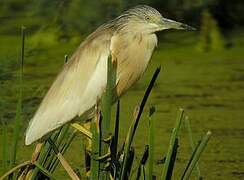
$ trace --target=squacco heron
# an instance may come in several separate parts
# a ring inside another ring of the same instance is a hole
[[[102,25],[85,39],[64,66],[44,98],[34,116],[30,122],[26,134],[25,144],[28,145],[73,119],[77,116],[85,116],[90,119],[94,113],[93,109],[97,101],[105,90],[107,78],[107,58],[111,55],[112,59],[116,59],[117,63],[116,78],[116,99],[120,97],[142,76],[146,69],[151,58],[153,52],[157,44],[157,39],[155,32],[167,29],[181,29],[192,30],[191,26],[165,18],[154,8],[144,5],[140,5],[126,11],[116,18]]]

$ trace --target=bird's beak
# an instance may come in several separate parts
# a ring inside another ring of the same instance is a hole
[[[160,26],[161,30],[166,29],[180,29],[185,30],[189,30],[193,31],[191,30],[196,30],[196,29],[192,27],[182,23],[174,21],[175,20],[165,19],[167,18],[162,18],[161,23],[160,21]]]

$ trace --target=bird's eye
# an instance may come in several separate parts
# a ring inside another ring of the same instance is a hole
[[[147,21],[151,20],[151,17],[150,16],[146,16],[145,18]]]

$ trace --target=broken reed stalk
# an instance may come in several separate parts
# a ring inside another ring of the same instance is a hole
[[[201,140],[198,146],[197,145],[191,157],[183,174],[181,179],[183,180],[187,180],[189,179],[192,172],[202,153],[206,147],[207,144],[212,134],[209,130]]]
[[[66,152],[70,145],[76,135],[77,130],[73,130],[73,131],[69,136],[67,140],[63,145],[61,148],[61,154],[64,154]],[[59,163],[58,159],[57,158],[53,160],[52,164],[51,164],[49,169],[51,173],[53,173]]]
[[[4,175],[0,177],[0,180],[3,180],[12,174],[16,171],[19,170],[19,169],[31,164],[31,161],[26,161],[14,167],[8,171],[4,174],[2,174]]]
[[[70,126],[74,128],[80,132],[87,137],[87,138],[92,139],[92,133],[81,125],[77,123],[72,123]]]
[[[38,158],[40,154],[43,144],[43,143],[38,142],[32,155],[31,162],[35,162]]]
[[[55,144],[59,150],[61,145],[61,144],[65,136],[67,136],[69,128],[69,124],[65,124],[60,130],[58,134],[57,132],[58,137],[57,135],[55,139],[54,137],[55,143]],[[58,158],[54,155],[56,154],[54,153],[49,152],[49,156],[47,160],[45,162],[44,167],[48,170],[50,170],[50,167],[52,163],[53,162]]]
[[[167,156],[166,154],[166,159],[164,164],[163,171],[161,178],[161,180],[166,180],[168,178],[168,174],[170,170],[169,168],[170,166],[170,162],[172,158],[173,151],[177,140],[176,140],[178,136],[179,128],[180,130],[181,123],[183,116],[184,110],[182,109],[180,109],[178,113],[177,119],[176,122],[175,128],[173,128],[171,137],[170,142],[168,149]]]
[[[47,140],[50,145],[52,148],[52,149],[56,155],[62,165],[63,166],[65,170],[68,174],[72,180],[80,180],[80,179],[76,174],[69,164],[65,159],[61,153],[59,151],[57,147],[53,141],[49,138],[47,139],[49,140]]]
[[[36,162],[41,165],[45,167],[46,162],[48,161],[50,157],[53,157],[50,144],[46,141],[45,141],[42,147],[42,149],[38,158]],[[38,175],[42,175],[40,174],[39,173],[40,169],[36,167],[35,167],[32,172],[31,175],[32,180],[34,180]],[[58,137],[62,131],[63,128],[60,128],[60,130],[52,135],[51,138],[52,138],[54,142],[55,141],[59,138]]]
[[[41,166],[45,169],[51,173],[54,171],[58,164],[59,163],[58,158],[54,152],[53,153],[52,148],[49,143],[48,144],[46,140],[45,142],[42,146],[42,148],[39,156],[37,160],[32,163],[36,163]],[[71,135],[70,134],[71,137],[68,136],[69,124],[65,125],[57,132],[52,135],[51,138],[56,144],[57,148],[62,150],[60,152],[63,154],[66,150],[68,146],[69,146],[75,135],[76,130],[75,129]],[[34,179],[40,176],[41,178],[43,173],[44,172],[40,173],[40,168],[37,167],[36,166],[30,174],[32,179]],[[68,139],[64,141],[65,136],[66,137],[68,137]]]
[[[44,165],[45,161],[46,158],[48,154],[51,149],[50,143],[49,145],[46,141],[42,148],[41,152],[36,162],[41,165]],[[31,175],[31,179],[34,180],[35,180],[39,172],[39,168],[35,167],[32,172]]]

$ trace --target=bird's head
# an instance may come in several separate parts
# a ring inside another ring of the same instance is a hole
[[[155,9],[149,6],[144,5],[140,5],[126,11],[120,16],[118,18],[119,22],[122,24],[124,23],[125,25],[130,26],[130,30],[134,31],[138,31],[148,33],[153,33],[157,31],[161,31],[167,29],[175,29],[190,30],[194,30],[195,28],[179,22],[165,18]]]

